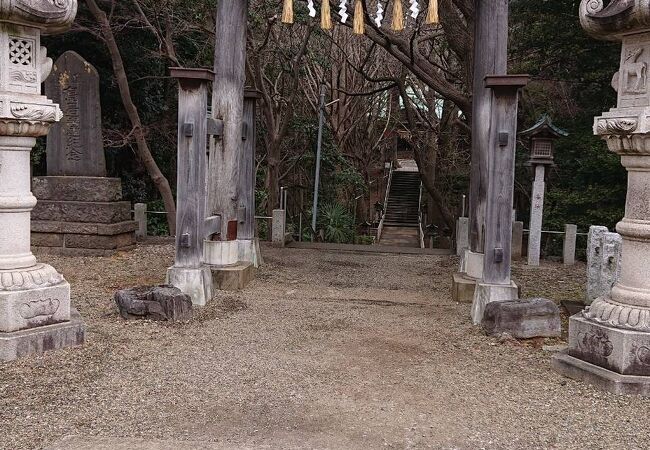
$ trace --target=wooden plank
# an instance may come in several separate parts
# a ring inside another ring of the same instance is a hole
[[[258,95],[255,91],[247,91],[245,95],[244,104],[244,129],[245,133],[243,143],[243,150],[241,155],[240,170],[240,190],[239,207],[240,213],[238,231],[238,239],[247,240],[252,240],[255,236],[255,188],[256,180],[255,167],[256,131],[256,103]]]
[[[227,236],[227,227],[230,220],[237,220],[241,188],[239,182],[242,147],[242,126],[245,73],[247,18],[248,0],[219,0],[216,7],[216,33],[214,67],[215,81],[213,85],[212,108],[213,118],[223,120],[223,136],[211,139],[208,181],[208,195],[207,206],[209,215],[220,215],[222,219],[222,236]]]
[[[202,79],[188,78],[180,78],[179,94],[178,133],[177,192],[177,223],[175,268],[198,268],[202,265],[203,250],[206,186],[205,188],[206,171],[207,115],[208,82]]]
[[[469,214],[470,218],[470,249],[475,252],[482,252],[484,245],[484,232],[488,183],[489,129],[492,94],[490,90],[485,87],[484,80],[487,75],[494,74],[498,75],[507,73],[508,29],[508,0],[475,0],[476,16],[475,29],[472,128],[472,147]]]

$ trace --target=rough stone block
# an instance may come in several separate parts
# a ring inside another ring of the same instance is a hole
[[[465,303],[472,304],[477,282],[476,280],[465,276],[461,273],[456,273],[453,275],[452,286],[452,300],[459,303]]]
[[[63,201],[47,201],[39,201],[32,213],[32,219],[37,220],[44,220],[87,223],[98,223],[109,224],[119,222],[125,222],[131,220],[130,203],[126,202],[98,203]]]
[[[51,233],[47,233],[31,232],[31,245],[39,247],[62,247],[64,244],[64,236],[61,234]]]
[[[132,232],[111,236],[72,234],[65,235],[65,248],[72,248],[97,249],[110,250],[114,250],[131,246],[135,244],[135,234]]]
[[[69,347],[83,345],[85,338],[85,328],[81,317],[77,311],[72,308],[70,316],[70,321],[11,333],[0,333],[0,361],[6,362],[31,355],[37,355],[49,351],[61,349]]]
[[[488,335],[497,335],[503,333],[507,333],[518,339],[528,339],[538,337],[559,337],[561,333],[561,322],[559,308],[552,300],[537,298],[535,299],[498,302],[490,303],[486,306],[482,324]]]
[[[610,233],[606,227],[591,226],[589,231],[587,255],[588,261],[588,267],[587,294],[586,303],[589,305],[598,298],[609,295],[613,286],[617,281],[620,275],[620,269],[622,246],[622,237],[616,233]]]
[[[114,299],[123,318],[128,320],[135,319],[146,319],[160,321],[187,321],[191,319],[193,311],[191,298],[173,286],[145,286],[117,291],[115,294]]]
[[[121,180],[117,178],[62,176],[49,176],[47,177],[34,177],[32,180],[32,193],[39,200],[68,201],[91,202],[116,202],[122,200],[122,191]]]
[[[242,290],[254,279],[255,269],[253,263],[245,263],[243,262],[236,265],[227,267],[212,267],[213,285],[215,289],[227,291],[235,291]]]
[[[105,236],[110,236],[127,233],[133,233],[136,229],[138,225],[135,221],[128,221],[109,224],[97,223],[88,223],[32,220],[31,223],[32,236],[36,233],[74,234],[100,235]],[[39,244],[33,244],[37,246],[42,246]]]

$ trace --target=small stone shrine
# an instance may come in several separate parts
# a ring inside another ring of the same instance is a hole
[[[84,342],[84,326],[79,315],[70,305],[70,285],[51,265],[38,263],[30,248],[30,214],[37,201],[30,191],[30,153],[36,142],[36,138],[47,134],[52,125],[62,119],[63,115],[58,105],[41,94],[41,83],[51,74],[52,62],[47,56],[46,49],[40,45],[41,33],[54,33],[64,31],[73,22],[77,9],[77,0],[0,0],[0,230],[0,346],[0,361],[10,361],[23,356],[80,344]]]
[[[32,245],[56,252],[75,255],[103,255],[130,248],[135,244],[136,223],[131,220],[131,202],[122,201],[121,180],[116,178],[107,178],[105,157],[102,140],[101,111],[99,92],[99,77],[96,69],[75,52],[69,51],[61,56],[54,65],[52,75],[45,83],[46,94],[60,104],[64,116],[60,123],[53,126],[47,140],[47,177],[34,177],[32,190],[39,202],[32,214]]]
[[[547,167],[554,167],[554,141],[559,138],[569,136],[567,132],[555,126],[548,115],[543,115],[538,122],[528,129],[521,132],[519,136],[530,139],[531,155],[527,165],[533,168],[534,177],[530,217],[528,255],[528,264],[532,266],[540,266],[544,202],[546,187]]]
[[[617,107],[595,119],[594,133],[606,141],[610,150],[620,155],[629,177],[625,216],[617,226],[623,245],[620,277],[609,294],[599,297],[586,310],[571,317],[569,328],[569,350],[554,358],[554,367],[566,376],[591,383],[611,392],[620,393],[650,395],[650,94],[647,69],[650,64],[650,8],[646,0],[613,0],[605,5],[602,1],[583,0],[580,9],[582,27],[597,39],[623,41],[619,72],[615,74],[612,83],[618,94]]]

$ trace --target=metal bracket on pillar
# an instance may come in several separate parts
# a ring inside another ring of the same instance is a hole
[[[247,122],[243,122],[242,125],[242,140],[245,141],[247,140],[248,136],[248,124]]]
[[[245,224],[246,222],[246,216],[247,208],[244,206],[239,206],[237,213],[238,220],[239,224]]]
[[[505,132],[499,132],[499,146],[502,147],[507,147],[509,143],[510,135],[509,133],[504,131]]]
[[[185,233],[180,236],[179,245],[182,247],[187,248],[191,247],[191,234],[189,233]]]
[[[224,125],[222,120],[218,119],[208,118],[207,121],[207,127],[208,135],[219,137],[223,136]]]
[[[189,138],[194,136],[194,124],[192,123],[187,123],[183,124],[183,134],[184,136]]]
[[[504,259],[504,249],[502,248],[495,248],[494,251],[494,262],[497,263],[502,263]]]

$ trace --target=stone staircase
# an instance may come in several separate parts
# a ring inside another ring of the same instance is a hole
[[[420,247],[419,228],[420,177],[418,172],[410,168],[406,170],[396,170],[393,174],[387,205],[384,217],[384,226],[379,244],[389,246]]]

